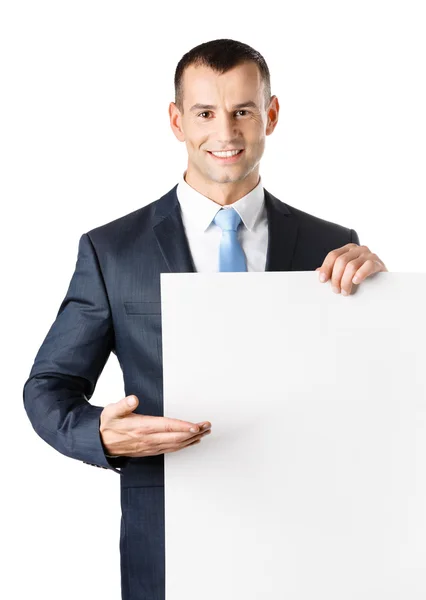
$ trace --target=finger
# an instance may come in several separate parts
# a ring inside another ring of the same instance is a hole
[[[155,433],[149,434],[149,440],[146,440],[148,444],[153,447],[160,446],[170,446],[182,444],[188,440],[192,440],[198,438],[200,438],[207,434],[211,431],[210,429],[203,431],[198,432],[200,433],[180,432],[167,432]]]
[[[359,246],[354,245],[356,247],[338,256],[335,261],[331,275],[331,284],[333,292],[340,293],[341,289],[341,280],[348,263],[353,260],[359,258],[362,251]]]
[[[134,454],[129,453],[130,456],[134,456],[138,457],[159,455],[168,452],[172,452],[184,447],[200,442],[202,438],[211,433],[209,430],[205,432],[195,435],[191,435],[189,439],[182,440],[178,443],[170,443],[170,440],[163,441],[159,443],[151,444],[147,445],[142,452],[139,451],[138,453]]]
[[[196,441],[191,441],[187,444],[183,446],[177,447],[176,446],[163,449],[161,453],[161,454],[172,453],[170,452],[175,452],[182,449],[187,448],[194,445],[199,444],[201,440],[194,440]]]
[[[328,253],[322,264],[317,270],[321,271],[320,272],[319,277],[321,282],[328,281],[332,274],[333,269],[336,261],[338,257],[352,249],[359,246],[355,244],[347,244]]]
[[[207,433],[201,434],[192,439],[186,440],[178,444],[167,444],[162,447],[162,452],[176,451],[194,444],[199,443],[200,443],[202,438],[210,434],[210,432],[205,432]]]
[[[138,426],[143,434],[160,433],[184,432],[193,433],[197,433],[200,431],[200,427],[195,423],[172,418],[147,415],[140,415],[141,418]]]
[[[179,444],[177,444],[178,446],[185,445],[188,443],[198,440],[200,440],[207,436],[211,434],[211,430],[208,430],[196,435],[195,435],[189,439],[184,441]]]
[[[341,279],[340,286],[342,295],[346,296],[351,294],[353,285],[353,277],[360,267],[364,262],[364,258],[359,257],[348,262],[345,269]]]
[[[198,444],[202,441],[200,440],[196,440],[190,443],[186,446],[184,447],[188,447],[193,445]]]
[[[352,280],[355,279],[354,283],[358,284],[365,280],[369,276],[374,273],[382,271],[384,266],[377,257],[376,259],[374,254],[370,259],[366,260],[363,264],[359,266],[358,270],[354,274]]]
[[[179,445],[174,444],[172,445],[163,445],[159,446],[157,450],[150,450],[149,453],[150,456],[169,453],[177,451],[183,448],[197,444],[201,442],[200,438],[195,440],[191,439]]]
[[[109,418],[119,418],[124,417],[132,413],[138,405],[139,403],[138,397],[134,395],[130,395],[123,398],[117,402],[109,404],[105,408]]]
[[[211,424],[208,420],[207,422],[198,422],[197,425],[201,428],[199,429],[204,430],[210,428],[211,428]]]

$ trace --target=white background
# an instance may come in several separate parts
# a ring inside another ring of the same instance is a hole
[[[268,140],[260,171],[264,186],[281,200],[304,211],[356,230],[361,241],[382,258],[390,271],[424,272],[425,162],[426,157],[425,8],[423,1],[293,2],[270,3],[182,2],[176,4],[82,0],[24,2],[17,0],[0,3],[0,189],[2,225],[1,246],[3,289],[1,297],[3,367],[1,549],[8,564],[0,583],[0,596],[25,597],[32,590],[42,591],[44,600],[62,598],[119,598],[119,475],[61,456],[35,435],[23,408],[22,389],[38,349],[57,313],[75,266],[80,235],[155,200],[174,186],[186,167],[186,146],[176,140],[169,125],[168,106],[174,98],[173,77],[178,60],[192,47],[208,40],[228,37],[250,44],[266,58],[271,74],[272,93],[277,95],[281,107],[278,126]],[[118,362],[112,355],[100,379],[92,402],[100,406],[118,400],[125,394]]]

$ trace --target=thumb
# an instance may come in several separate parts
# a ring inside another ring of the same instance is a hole
[[[130,395],[113,404],[114,414],[115,417],[123,417],[135,410],[139,403],[138,397],[134,395]]]

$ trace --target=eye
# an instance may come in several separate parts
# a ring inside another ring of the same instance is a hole
[[[202,115],[208,114],[212,111],[203,111],[203,112],[198,114],[197,116],[200,117]],[[242,112],[246,113],[250,112],[244,109],[240,109],[242,110],[236,111],[236,113],[240,113]]]

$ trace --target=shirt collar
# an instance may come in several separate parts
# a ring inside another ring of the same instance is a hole
[[[178,184],[176,192],[184,220],[192,223],[190,224],[200,231],[204,232],[212,222],[216,214],[222,207],[190,186],[185,180],[186,170]],[[261,215],[264,204],[264,191],[260,175],[259,181],[255,188],[247,194],[230,205],[224,206],[224,210],[231,207],[237,211],[246,228],[250,231],[254,229]]]

